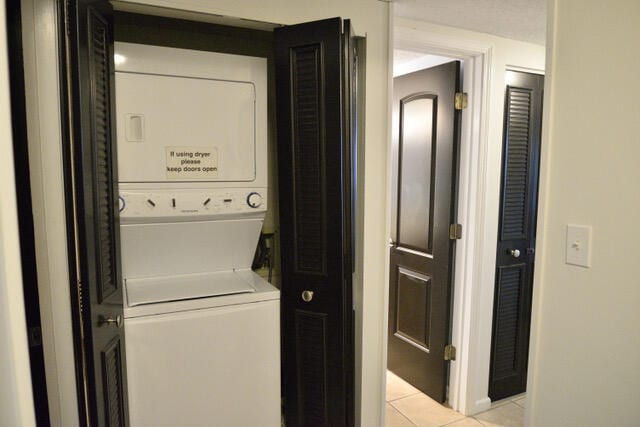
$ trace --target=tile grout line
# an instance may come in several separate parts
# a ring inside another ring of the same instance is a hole
[[[479,415],[490,412],[494,410],[497,410],[501,408],[504,408],[512,404],[513,405],[517,408],[524,411],[526,409],[513,401],[508,401],[503,404],[485,411],[481,412],[476,415]],[[481,424],[481,425],[486,427],[487,425],[483,423],[483,421],[473,416],[473,418]]]
[[[408,421],[409,421],[412,426],[416,426],[417,427],[417,424],[415,423],[406,415],[398,408],[393,405],[392,404],[392,403],[388,401],[387,403],[399,414]],[[398,400],[397,398],[396,400]]]
[[[419,391],[414,393],[406,395],[390,400],[385,400],[389,403],[399,400],[409,397],[414,396],[418,394],[423,394],[423,393]]]
[[[412,421],[414,420],[412,420],[402,412],[398,409],[396,409],[399,414],[410,422],[410,424],[417,427],[417,424]]]
[[[466,416],[462,414],[459,414],[463,417],[459,419],[458,419],[442,425],[439,427],[445,427],[450,426],[461,421],[468,419],[476,419],[471,416]],[[480,422],[477,420],[476,420],[476,421]],[[483,424],[482,424],[483,426],[485,425]]]
[[[409,421],[412,425],[417,426],[417,424],[413,422],[413,420],[406,415],[402,410],[394,405],[393,406],[393,402],[387,402],[396,410],[396,411]],[[400,400],[402,399],[396,399],[394,402]],[[407,396],[405,397],[409,397],[411,396]]]
[[[424,393],[418,392],[411,395],[408,395],[402,398],[395,399],[395,400],[385,402],[390,405],[413,425],[418,427],[418,424],[414,423],[412,419],[407,415],[399,408],[394,405],[393,406],[393,402],[406,398],[420,394],[420,395],[424,395],[427,397]],[[443,424],[437,427],[444,427],[463,420],[467,418],[474,418],[472,417],[468,417],[456,411],[451,408],[443,405],[445,404],[439,404],[443,407],[455,412],[461,416],[461,418],[452,421],[446,424]],[[482,427],[486,427],[485,425],[481,423]]]

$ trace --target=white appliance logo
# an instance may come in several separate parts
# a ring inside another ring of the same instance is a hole
[[[166,173],[167,179],[177,180],[200,179],[209,179],[218,177],[218,154],[217,147],[166,147]]]

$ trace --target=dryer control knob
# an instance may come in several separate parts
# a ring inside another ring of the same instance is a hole
[[[259,193],[255,192],[252,192],[248,194],[247,199],[247,204],[252,208],[257,208],[261,206],[262,202],[262,197]]]

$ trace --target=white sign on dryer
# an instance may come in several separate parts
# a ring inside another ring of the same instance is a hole
[[[216,147],[166,147],[166,173],[167,179],[179,180],[196,179],[209,179],[218,177],[218,153]]]

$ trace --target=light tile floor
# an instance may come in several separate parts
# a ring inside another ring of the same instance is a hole
[[[438,403],[422,393],[417,389],[388,370],[387,375],[386,400],[386,418],[385,423],[386,427],[439,427],[443,426],[452,427],[523,427],[525,394],[495,402],[489,410],[471,417],[466,417],[445,405]]]

